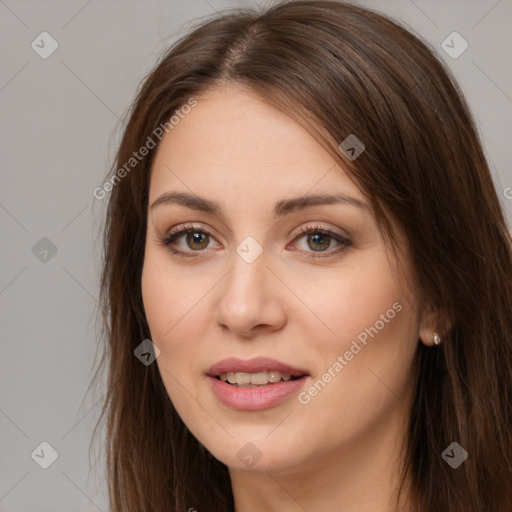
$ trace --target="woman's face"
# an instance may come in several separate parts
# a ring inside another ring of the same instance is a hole
[[[198,104],[161,140],[152,169],[142,286],[144,306],[153,342],[161,352],[156,361],[170,400],[193,435],[217,458],[234,470],[279,471],[320,463],[327,456],[357,457],[358,447],[368,450],[393,437],[403,423],[412,386],[412,362],[418,341],[419,317],[408,254],[405,249],[398,263],[387,250],[364,196],[324,149],[291,119],[260,101],[255,95],[230,88],[217,88],[197,98]],[[185,227],[191,231],[175,237],[167,247],[162,241],[171,232],[180,231]],[[340,197],[338,201],[308,200],[319,195]],[[182,194],[176,199],[162,199],[165,194]]]

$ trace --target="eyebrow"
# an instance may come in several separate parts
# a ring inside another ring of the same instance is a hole
[[[281,200],[275,203],[273,210],[273,216],[276,218],[283,217],[295,211],[310,207],[321,205],[343,204],[355,207],[367,213],[370,213],[370,209],[367,203],[355,198],[340,193],[332,194],[316,194]],[[153,209],[158,206],[166,204],[178,204],[188,208],[220,216],[222,216],[222,207],[220,203],[205,198],[198,195],[184,192],[167,192],[158,197],[152,204],[150,208]]]

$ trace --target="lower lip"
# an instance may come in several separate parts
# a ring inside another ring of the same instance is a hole
[[[260,410],[272,407],[284,401],[299,390],[305,383],[307,376],[295,380],[283,381],[258,387],[244,388],[240,388],[226,383],[214,377],[208,377],[211,383],[214,392],[221,402],[238,410]]]

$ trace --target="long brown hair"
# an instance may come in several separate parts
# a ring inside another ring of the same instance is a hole
[[[166,392],[156,364],[145,366],[134,356],[134,349],[150,336],[141,296],[141,276],[144,256],[150,171],[155,149],[129,167],[125,164],[177,110],[212,86],[223,83],[246,87],[300,123],[346,170],[371,203],[383,233],[394,244],[391,216],[403,229],[409,241],[419,296],[424,304],[448,318],[451,326],[439,347],[426,347],[418,342],[416,386],[406,447],[406,464],[402,482],[409,476],[415,510],[429,512],[449,511],[486,512],[512,510],[512,265],[511,240],[472,115],[452,74],[431,46],[381,13],[340,1],[296,1],[278,4],[263,10],[234,8],[202,22],[170,48],[138,89],[110,176],[109,196],[104,231],[100,301],[103,313],[102,339],[106,340],[101,365],[108,364],[107,394],[98,423],[107,416],[107,470],[109,494],[112,512],[234,511],[228,467],[216,459],[194,438],[178,416]],[[467,451],[468,459],[455,470],[440,455],[454,441]],[[352,133],[365,144],[365,152],[352,161],[337,146]]]

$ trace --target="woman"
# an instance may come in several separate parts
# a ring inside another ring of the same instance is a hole
[[[292,1],[257,12],[250,10],[229,11],[201,24],[171,48],[145,80],[134,103],[113,170],[103,189],[110,193],[104,238],[104,266],[101,285],[109,368],[108,394],[101,414],[108,417],[108,479],[112,511],[395,511],[505,511],[511,509],[512,273],[511,241],[470,111],[452,75],[426,44],[382,14],[336,1]]]

